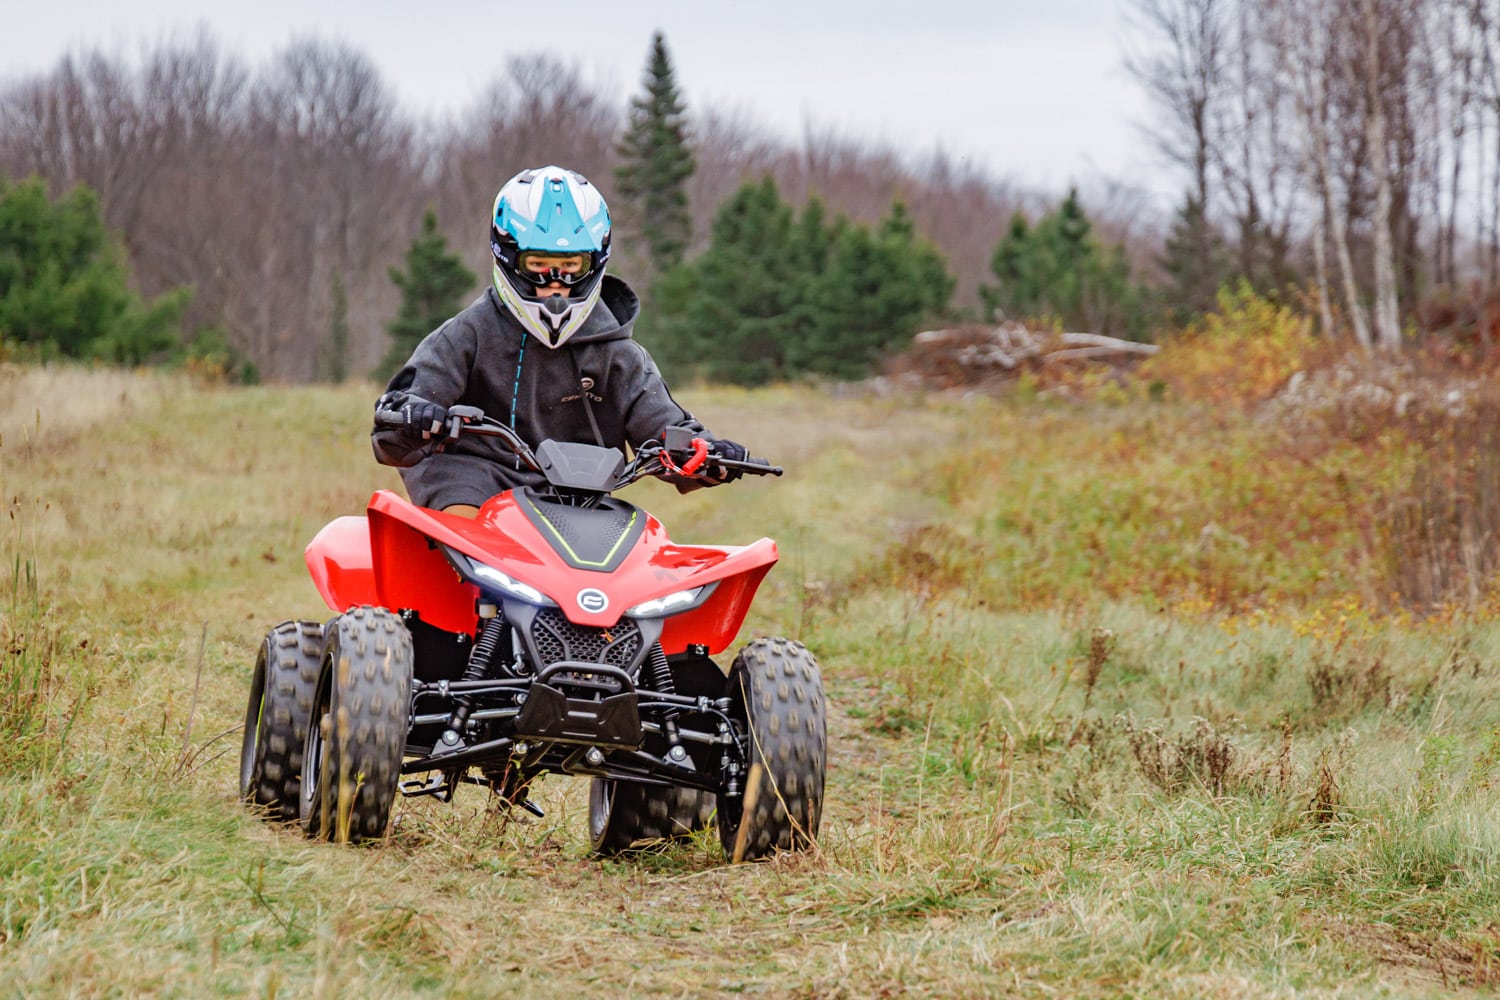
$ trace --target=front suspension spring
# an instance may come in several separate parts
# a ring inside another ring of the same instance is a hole
[[[494,654],[504,634],[505,622],[503,616],[496,615],[485,620],[477,640],[468,659],[462,681],[474,681],[486,679],[489,675]],[[453,747],[462,742],[462,734],[473,706],[472,699],[462,694],[454,698],[454,708],[441,739],[444,746]]]
[[[667,656],[660,642],[656,642],[652,647],[648,656],[647,668],[656,691],[663,694],[675,694],[675,685]],[[669,707],[662,712],[662,727],[669,746],[668,756],[675,762],[680,762],[686,758],[686,750],[682,747],[677,722],[678,709]]]

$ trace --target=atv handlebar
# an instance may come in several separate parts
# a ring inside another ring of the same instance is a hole
[[[743,460],[734,460],[713,454],[711,443],[704,439],[695,437],[688,448],[672,448],[660,441],[647,441],[637,451],[635,460],[626,471],[627,475],[636,470],[630,481],[663,472],[685,478],[706,478],[710,469],[717,468],[736,470],[748,474],[781,476],[785,472],[782,467],[773,465],[767,460],[749,457]]]
[[[664,435],[665,441],[652,440],[641,445],[612,489],[618,489],[645,477],[664,473],[690,479],[704,479],[710,469],[735,470],[746,474],[782,476],[785,470],[765,460],[747,456],[743,461],[713,455],[711,442],[674,427]],[[432,436],[441,440],[454,440],[466,434],[498,438],[529,468],[538,472],[544,471],[534,451],[515,430],[474,406],[456,405],[447,408],[448,415],[443,430]],[[398,430],[407,428],[406,415],[400,410],[377,409],[374,416],[374,428]]]
[[[441,440],[455,440],[463,434],[499,438],[523,463],[534,471],[542,471],[541,466],[533,450],[512,428],[488,416],[480,408],[464,405],[455,405],[447,408],[447,417],[443,431],[433,435]],[[375,412],[374,423],[376,429],[404,429],[407,425],[404,413],[398,410],[381,409]]]

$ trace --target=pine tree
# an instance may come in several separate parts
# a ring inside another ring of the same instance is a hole
[[[106,234],[98,197],[87,187],[77,186],[54,202],[49,198],[44,180],[35,177],[12,186],[0,179],[0,348],[41,357],[58,355],[92,358],[130,366],[163,356],[178,343],[178,322],[191,293],[189,289],[176,289],[146,303],[130,287],[124,250]]]
[[[654,33],[644,82],[645,94],[632,100],[628,125],[617,150],[622,162],[616,171],[617,188],[627,214],[638,226],[646,242],[650,265],[658,275],[681,263],[690,241],[691,229],[685,183],[696,167],[688,145],[685,107],[678,90],[662,32]]]
[[[917,237],[904,204],[897,201],[875,231],[839,219],[831,229],[831,247],[811,289],[806,307],[813,319],[807,335],[786,345],[787,368],[795,372],[851,379],[868,376],[883,354],[906,344],[922,322],[937,317],[946,307],[955,284],[940,253],[928,242]]]
[[[1033,272],[1036,262],[1031,243],[1031,231],[1029,223],[1024,214],[1017,212],[1012,217],[1006,234],[997,245],[991,258],[991,271],[997,280],[997,286],[982,285],[979,290],[988,316],[993,319],[998,313],[1010,319],[1011,314],[1026,316],[1034,313],[1040,296],[1037,279]]]
[[[1143,332],[1145,316],[1140,307],[1142,292],[1130,279],[1128,262],[1120,248],[1103,246],[1092,236],[1092,227],[1074,189],[1059,207],[1031,227],[1020,214],[1014,217],[992,256],[991,269],[997,284],[982,286],[979,292],[991,318],[1000,313],[1013,320],[1059,324],[1071,330],[1134,336]]]
[[[876,325],[879,347],[883,351],[903,345],[921,322],[938,319],[947,308],[957,282],[948,272],[946,259],[931,242],[918,236],[904,203],[896,200],[875,234],[886,280],[872,302],[869,314]]]
[[[714,380],[750,384],[815,375],[847,379],[867,376],[883,352],[906,342],[921,322],[945,310],[954,285],[941,254],[916,236],[904,206],[897,203],[876,231],[841,218],[826,222],[824,206],[814,198],[796,215],[768,178],[757,184],[746,184],[722,206],[714,221],[710,246],[698,259],[668,271],[654,286],[657,309],[642,337],[658,361],[674,373],[688,371]]]
[[[1227,248],[1223,239],[1208,222],[1202,203],[1190,192],[1178,210],[1164,246],[1160,264],[1171,280],[1165,292],[1169,317],[1180,325],[1215,308],[1219,288],[1231,280]]]
[[[459,255],[449,250],[446,238],[438,229],[435,211],[429,208],[424,215],[421,233],[414,239],[405,256],[405,272],[391,268],[388,275],[402,292],[402,302],[396,319],[387,327],[394,341],[374,377],[383,381],[403,366],[422,339],[457,312],[463,295],[474,286],[475,275],[464,266]]]
[[[747,384],[763,383],[784,376],[783,344],[788,340],[801,294],[797,284],[806,278],[792,258],[793,214],[768,176],[761,183],[746,183],[722,205],[713,223],[711,245],[700,257],[667,272],[652,286],[656,312],[649,348],[666,368],[694,370],[710,379]]]

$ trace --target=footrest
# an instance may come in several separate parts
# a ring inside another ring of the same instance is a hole
[[[441,801],[447,801],[451,799],[453,790],[452,785],[447,781],[447,776],[441,773],[434,773],[424,778],[409,779],[398,783],[397,789],[404,797],[413,797],[427,795],[437,796]]]

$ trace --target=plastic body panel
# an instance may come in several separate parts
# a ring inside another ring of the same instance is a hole
[[[330,522],[316,534],[304,551],[304,558],[315,586],[327,605],[336,612],[343,612],[354,606],[380,603],[373,570],[368,519],[363,516],[341,516]]]
[[[392,610],[415,609],[426,623],[451,632],[472,633],[476,628],[479,588],[460,577],[438,546],[446,545],[539,590],[557,602],[562,613],[575,624],[603,628],[615,625],[629,608],[652,599],[713,582],[720,584],[701,606],[665,619],[661,642],[669,656],[700,644],[715,654],[727,648],[739,630],[762,579],[779,558],[775,543],[765,537],[745,547],[676,545],[658,520],[647,513],[645,529],[625,557],[608,572],[573,567],[555,550],[509,492],[488,500],[474,520],[417,507],[384,489],[371,496],[367,518],[343,517],[329,523],[310,543],[305,554],[310,573],[326,603],[338,613],[358,604],[375,604]]]

